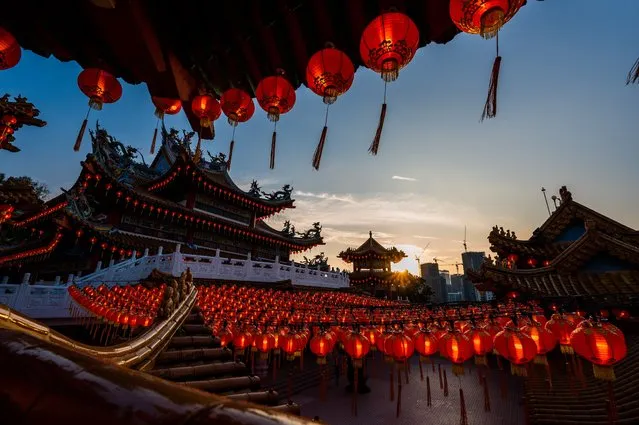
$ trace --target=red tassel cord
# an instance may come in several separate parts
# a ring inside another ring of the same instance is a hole
[[[440,389],[443,389],[443,384],[442,375],[441,364],[438,364],[439,376],[439,381]]]
[[[639,58],[638,58],[629,72],[627,76],[626,84],[634,84],[639,82]]]
[[[444,386],[444,395],[446,398],[449,394],[449,390],[447,378],[447,374],[445,368],[443,372]]]
[[[398,363],[398,375],[397,373],[398,381],[398,391],[397,402],[396,413],[396,417],[400,417],[401,406],[402,386],[401,371],[399,370],[400,366]]]
[[[468,425],[468,420],[466,408],[464,395],[463,390],[464,389],[460,388],[460,420],[459,424],[462,425]]]
[[[423,371],[422,364],[421,356],[418,361],[419,363],[420,379],[422,382],[424,379]]]
[[[323,128],[319,142],[314,153],[312,165],[315,170],[319,170],[321,160],[324,146],[326,141],[328,126],[327,128],[328,113],[330,105],[327,105],[326,110],[324,127]]]
[[[277,137],[276,126],[275,128],[272,135],[271,149],[270,156],[270,169],[274,169],[275,167],[275,161],[276,143]]]
[[[92,108],[90,106],[89,108],[80,129],[73,148],[74,151],[79,151],[82,143],[83,138],[85,133],[89,115]]]
[[[491,411],[490,400],[489,390],[488,383],[486,377],[482,377],[483,384],[484,390],[484,409],[487,413]]]
[[[502,58],[499,54],[499,36],[497,32],[496,41],[496,58],[495,58],[491,74],[488,93],[482,116],[480,122],[487,118],[494,118],[497,113],[497,99],[499,75],[501,62]]]
[[[432,406],[431,392],[430,381],[429,377],[427,376],[426,380],[427,384],[427,406],[430,407]]]
[[[382,106],[379,120],[377,129],[373,140],[369,148],[369,152],[373,155],[377,155],[383,129],[387,107],[386,100],[386,91],[387,85],[385,82],[384,89],[384,102]]]
[[[159,120],[158,120],[154,131],[151,146],[150,153],[152,156],[155,152],[156,142],[158,131]]]
[[[609,425],[614,425],[618,419],[617,407],[614,394],[613,383],[612,381],[608,381],[608,397],[607,401],[608,413],[608,421]]]

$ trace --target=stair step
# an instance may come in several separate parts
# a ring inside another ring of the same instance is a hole
[[[240,377],[236,377],[204,380],[180,382],[183,385],[218,394],[222,394],[242,390],[258,390],[260,387],[260,378],[256,376],[244,376]]]
[[[301,414],[301,409],[299,404],[292,402],[288,402],[287,404],[283,404],[274,406],[271,408],[273,409],[290,414],[298,416],[302,415]]]
[[[220,342],[219,338],[214,337],[211,335],[206,336],[202,335],[198,336],[174,336],[171,340],[169,346],[174,348],[178,347],[187,348],[200,347],[204,346],[213,347],[220,347]]]
[[[163,364],[164,363],[180,363],[192,361],[211,360],[225,361],[232,359],[232,351],[227,348],[196,348],[194,349],[186,349],[168,350],[161,353],[157,358],[157,363]]]
[[[227,397],[234,400],[239,400],[259,404],[272,406],[279,402],[279,396],[277,392],[268,390],[270,391],[254,392],[249,392],[245,393],[228,395]]]
[[[187,334],[192,335],[211,335],[211,329],[208,327],[202,324],[186,324],[182,325],[182,330],[186,332]]]
[[[191,366],[182,366],[156,369],[149,372],[151,374],[169,380],[191,378],[204,378],[214,376],[234,376],[248,373],[246,366],[240,362],[217,362],[213,363]]]
[[[189,314],[185,320],[184,324],[201,324],[202,322],[201,315],[200,317],[199,313],[193,313],[193,312]]]

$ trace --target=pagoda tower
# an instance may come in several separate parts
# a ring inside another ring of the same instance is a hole
[[[360,246],[356,249],[349,248],[339,253],[338,258],[342,259],[345,263],[353,264],[353,271],[350,276],[351,285],[358,287],[372,294],[380,296],[386,295],[391,298],[394,287],[395,277],[395,273],[391,271],[391,263],[397,263],[407,257],[405,253],[395,247],[385,248],[373,238],[372,231],[369,231],[369,238]]]

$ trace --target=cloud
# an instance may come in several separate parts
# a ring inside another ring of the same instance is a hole
[[[414,182],[418,180],[416,178],[393,175],[392,178],[394,180],[407,181]]]
[[[310,192],[295,191],[294,195],[300,197],[314,198],[332,201],[336,201],[354,203],[354,201],[351,195],[343,196],[339,196],[334,194],[324,193],[318,194]]]
[[[441,239],[438,237],[430,236],[416,235],[412,235],[412,237],[418,239],[423,239],[434,240]]]

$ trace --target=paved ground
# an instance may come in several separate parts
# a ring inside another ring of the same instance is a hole
[[[508,376],[508,393],[505,399],[501,399],[501,371],[493,369],[488,372],[491,412],[484,412],[484,389],[479,384],[477,368],[474,364],[466,366],[466,373],[460,380],[453,375],[449,363],[444,363],[443,359],[437,358],[435,362],[442,362],[442,371],[446,368],[450,393],[446,398],[439,386],[438,373],[433,374],[430,365],[424,365],[424,381],[420,381],[418,362],[414,358],[408,386],[403,380],[402,390],[401,413],[397,419],[396,414],[397,399],[390,401],[389,368],[379,357],[374,363],[368,383],[372,390],[369,394],[358,395],[358,416],[354,417],[351,413],[352,394],[347,394],[344,389],[347,383],[344,375],[340,379],[340,388],[336,387],[334,377],[328,389],[325,402],[319,399],[319,388],[313,388],[293,397],[294,401],[301,405],[303,415],[312,418],[317,415],[324,423],[334,425],[374,425],[399,424],[460,425],[460,413],[459,388],[462,384],[468,417],[468,425],[515,425],[524,423],[524,407],[519,403],[523,393],[520,379]],[[426,372],[430,377],[432,407],[427,407]],[[395,397],[398,389],[395,385]]]

